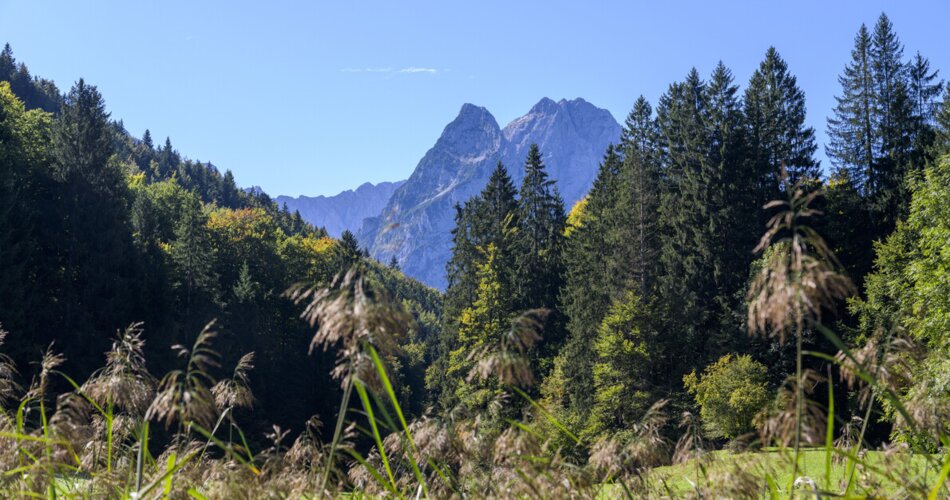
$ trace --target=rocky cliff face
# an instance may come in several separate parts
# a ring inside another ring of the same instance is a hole
[[[300,197],[279,196],[275,199],[279,206],[286,204],[291,212],[298,210],[304,220],[318,227],[324,227],[330,236],[339,237],[346,229],[356,233],[362,225],[364,219],[380,214],[390,199],[393,193],[404,181],[382,182],[378,184],[365,183],[354,190],[347,190],[333,196]]]
[[[495,163],[502,160],[517,184],[523,177],[523,163],[531,143],[538,143],[551,178],[555,180],[568,208],[585,194],[592,183],[607,145],[619,141],[620,126],[608,111],[596,107],[582,99],[554,101],[545,97],[526,114],[500,129],[495,119],[485,108],[465,104],[456,118],[444,130],[440,138],[421,160],[408,180],[397,188],[377,216],[366,219],[357,236],[361,244],[367,246],[374,257],[387,263],[394,255],[406,274],[443,290],[446,284],[445,265],[451,253],[451,231],[454,226],[455,204],[463,203],[483,188]]]

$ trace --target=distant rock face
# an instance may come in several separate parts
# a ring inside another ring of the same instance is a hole
[[[454,226],[455,205],[466,201],[483,189],[495,163],[502,160],[517,185],[524,176],[523,164],[531,143],[539,144],[548,173],[555,181],[568,209],[590,189],[607,145],[619,142],[621,128],[610,113],[581,99],[554,101],[545,97],[527,113],[501,129],[492,115],[484,108],[465,103],[458,115],[444,130],[437,142],[423,157],[408,180],[394,191],[383,208],[364,222],[357,236],[360,243],[368,247],[375,258],[385,263],[395,256],[404,273],[436,288],[444,289],[446,285],[445,266],[451,254],[451,231]]]
[[[324,227],[330,236],[339,238],[346,229],[354,233],[358,232],[365,218],[378,215],[386,205],[395,190],[406,181],[382,182],[378,184],[364,183],[355,190],[347,190],[333,196],[300,197],[279,196],[275,199],[279,206],[286,204],[290,211],[299,211],[303,219],[317,227]]]

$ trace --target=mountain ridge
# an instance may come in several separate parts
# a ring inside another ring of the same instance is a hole
[[[528,113],[511,121],[502,129],[487,109],[470,103],[463,104],[458,114],[445,128],[433,147],[428,150],[405,183],[395,189],[390,199],[377,216],[365,219],[358,235],[359,242],[368,248],[372,256],[386,263],[394,256],[406,274],[437,288],[445,289],[445,265],[451,253],[451,231],[454,226],[455,205],[463,203],[482,190],[492,169],[499,160],[503,163],[517,184],[523,177],[523,162],[530,144],[538,143],[551,178],[555,182],[568,208],[584,195],[592,183],[607,145],[619,141],[621,127],[609,112],[580,98],[557,101],[545,97],[533,106]]]
[[[279,206],[286,205],[291,212],[299,211],[303,219],[317,227],[324,227],[330,236],[339,237],[346,230],[357,233],[365,218],[379,214],[395,190],[406,181],[372,183],[367,181],[354,189],[345,190],[335,195],[301,196],[294,197],[282,195],[275,198]]]

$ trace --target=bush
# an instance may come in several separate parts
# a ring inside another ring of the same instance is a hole
[[[734,438],[753,430],[753,418],[770,401],[766,381],[766,366],[755,361],[749,355],[739,355],[727,354],[714,363],[708,366],[699,377],[694,371],[684,377],[684,385],[699,406],[704,428],[708,435],[715,438]]]

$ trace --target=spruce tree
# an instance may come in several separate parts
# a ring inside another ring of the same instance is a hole
[[[838,177],[850,179],[874,221],[873,236],[879,238],[890,232],[898,220],[906,214],[910,194],[909,177],[921,168],[934,136],[924,125],[926,101],[935,92],[932,81],[937,76],[929,71],[929,65],[922,57],[909,64],[903,61],[903,47],[886,15],[881,14],[871,34],[863,24],[856,38],[851,61],[839,79],[843,89],[833,116],[828,121],[828,130],[831,141],[827,150],[834,166],[848,173]]]
[[[862,24],[855,38],[855,46],[851,53],[852,59],[838,80],[842,88],[842,94],[836,97],[837,104],[828,123],[829,143],[827,147],[827,153],[834,167],[845,172],[859,194],[865,197],[876,189],[869,175],[870,168],[874,161],[874,152],[873,148],[875,132],[873,127],[872,116],[874,112],[874,91],[871,67],[871,38],[866,26]]]
[[[351,267],[360,261],[362,254],[357,240],[354,234],[350,230],[345,230],[342,234],[339,243],[339,251],[342,267],[342,271],[346,271]]]
[[[780,169],[784,165],[791,183],[803,180],[818,180],[820,176],[819,164],[814,157],[817,148],[814,129],[805,125],[806,111],[804,92],[798,87],[796,77],[789,72],[787,64],[774,47],[769,47],[764,58],[751,78],[744,95],[744,111],[749,143],[749,159],[753,163],[754,175],[765,182],[758,190],[756,202],[761,205],[777,197],[780,186]]]
[[[711,168],[708,164],[710,149],[707,121],[709,110],[709,94],[697,71],[693,69],[684,81],[672,84],[667,93],[662,96],[657,111],[664,162],[665,188],[662,192],[658,213],[660,227],[660,259],[662,271],[658,281],[658,291],[663,309],[677,313],[668,315],[668,320],[663,327],[664,335],[662,340],[668,354],[666,371],[674,373],[665,383],[676,383],[678,371],[688,371],[692,366],[677,366],[684,360],[698,361],[704,354],[695,350],[706,331],[702,326],[708,322],[708,295],[711,288],[711,270],[705,264],[709,262],[712,242],[706,241],[713,208],[707,202],[706,181]]]
[[[498,284],[510,293],[514,288],[514,248],[519,218],[515,187],[505,167],[499,162],[493,171],[485,188],[463,205],[456,205],[455,227],[452,232],[453,242],[452,254],[447,266],[448,286],[445,295],[442,319],[442,330],[435,361],[427,372],[427,388],[436,394],[441,405],[447,408],[455,403],[457,394],[455,388],[459,381],[455,379],[445,380],[444,374],[449,367],[451,353],[459,349],[463,314],[477,299],[482,280],[478,273],[484,270],[485,252],[490,244],[495,248],[493,268]]]
[[[619,238],[614,237],[619,228],[614,225],[621,204],[620,190],[623,161],[614,146],[609,146],[603,159],[577,226],[566,240],[564,256],[565,270],[565,283],[560,298],[561,308],[567,318],[568,337],[557,361],[558,367],[564,376],[564,388],[569,412],[579,420],[586,419],[594,403],[592,391],[594,355],[593,343],[598,327],[618,292],[613,286],[614,274],[618,271],[611,246],[617,244]]]
[[[652,364],[655,356],[656,341],[654,333],[649,326],[650,314],[649,305],[645,303],[633,292],[628,292],[612,305],[597,329],[593,344],[594,359],[591,391],[593,395],[591,414],[584,431],[590,439],[627,430],[641,419],[645,411],[658,399],[653,382]]]
[[[923,125],[932,125],[939,106],[939,99],[943,86],[942,80],[938,80],[939,70],[931,70],[929,60],[917,52],[908,67],[910,100],[914,118]]]
[[[469,375],[477,360],[485,356],[497,346],[509,328],[515,312],[511,287],[506,286],[502,278],[504,265],[499,258],[501,255],[495,243],[488,243],[487,246],[479,248],[483,260],[476,267],[476,277],[478,284],[474,301],[462,311],[459,317],[458,341],[449,356],[448,365],[445,372],[446,380],[455,382],[454,397],[471,412],[482,412],[488,409],[490,403],[503,393],[496,380],[469,379]]]
[[[171,251],[171,259],[174,264],[174,286],[179,292],[186,325],[198,325],[211,318],[191,316],[195,313],[200,313],[200,305],[217,301],[217,292],[218,278],[214,268],[215,260],[210,238],[206,226],[206,217],[202,210],[201,202],[194,196],[189,196],[182,210],[182,215],[174,230],[175,238]]]
[[[943,98],[936,110],[934,118],[935,134],[934,142],[932,146],[933,156],[938,157],[950,153],[950,81],[945,86],[943,93]]]
[[[130,196],[124,174],[118,164],[110,159],[113,153],[113,133],[103,98],[96,88],[80,79],[67,94],[53,132],[52,144],[53,176],[57,184],[53,188],[58,198],[51,227],[44,228],[49,234],[51,248],[59,255],[60,263],[58,295],[62,305],[62,328],[75,332],[74,352],[67,352],[78,365],[98,355],[107,344],[107,337],[101,334],[130,323],[141,306],[127,290],[137,281],[129,213]]]
[[[545,323],[542,342],[539,347],[536,369],[545,373],[550,367],[550,362],[563,340],[563,319],[557,310],[558,296],[562,286],[564,273],[563,253],[566,218],[563,201],[558,193],[553,180],[549,180],[539,147],[535,144],[531,144],[525,163],[525,173],[519,193],[517,213],[518,228],[514,250],[515,289],[516,305],[519,310],[546,309],[551,312]]]
[[[611,232],[614,240],[609,246],[617,256],[619,267],[614,273],[616,289],[626,289],[631,285],[627,279],[632,279],[636,284],[638,294],[642,297],[650,297],[658,272],[657,258],[659,254],[658,230],[656,220],[660,194],[660,167],[658,153],[658,131],[651,104],[641,95],[628,115],[621,137],[620,152],[624,160],[619,175],[617,203],[607,215],[617,229]],[[629,273],[622,272],[622,269],[629,269]]]

